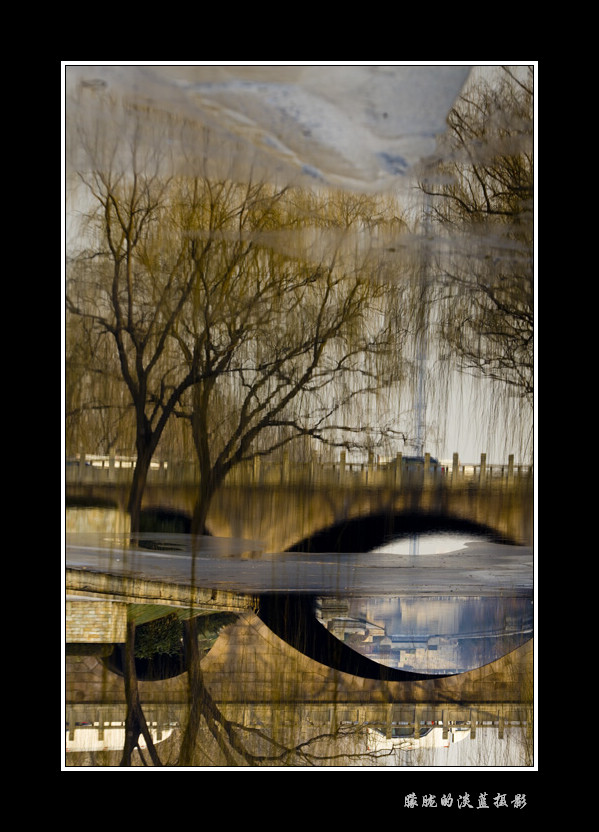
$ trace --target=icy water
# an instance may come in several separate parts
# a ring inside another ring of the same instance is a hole
[[[129,102],[142,100],[164,111],[208,126],[216,139],[211,146],[212,160],[229,166],[233,147],[236,156],[245,155],[249,165],[259,159],[273,179],[282,175],[300,177],[312,185],[317,183],[372,190],[391,187],[404,177],[412,165],[435,150],[435,137],[445,129],[445,117],[471,72],[470,66],[334,65],[323,66],[297,65],[254,66],[250,65],[145,65],[140,63],[129,65],[67,65],[65,78],[67,94],[86,93],[77,102],[84,112],[94,98],[112,96]]]

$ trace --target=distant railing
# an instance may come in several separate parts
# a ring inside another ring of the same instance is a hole
[[[371,454],[363,461],[348,460],[346,453],[342,451],[338,461],[324,461],[317,459],[305,461],[292,460],[285,454],[276,459],[257,456],[233,469],[227,479],[228,484],[244,485],[263,484],[303,484],[358,483],[376,486],[398,486],[403,482],[445,482],[449,483],[510,481],[532,478],[534,468],[529,464],[516,464],[511,454],[506,463],[488,463],[484,452],[477,463],[459,461],[459,454],[454,454],[451,460],[437,460],[428,453],[421,457],[413,457],[400,454],[393,458],[384,458]],[[65,466],[65,483],[128,483],[135,467],[135,458],[123,456],[82,455],[67,458]],[[152,462],[147,482],[156,483],[185,485],[199,482],[199,468],[196,463],[188,461],[157,459]]]

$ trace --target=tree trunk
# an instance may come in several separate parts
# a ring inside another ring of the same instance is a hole
[[[128,621],[125,655],[124,674],[125,694],[127,709],[125,728],[125,742],[120,767],[131,766],[133,753],[136,747],[139,748],[139,737],[143,735],[151,759],[154,765],[161,766],[162,764],[156,750],[144,716],[139,697],[138,683],[135,665],[135,656],[134,651],[136,626],[134,622]]]
[[[231,741],[231,735],[230,724],[217,707],[206,687],[200,664],[201,659],[198,648],[197,618],[193,618],[186,622],[188,653],[188,670],[190,711],[188,721],[183,735],[178,765],[184,767],[192,766],[198,740],[201,721],[203,717],[210,732],[223,755],[226,766],[237,766],[238,763],[229,745]]]
[[[190,710],[188,720],[183,736],[178,764],[185,767],[193,765],[193,757],[201,720],[201,703],[203,688],[203,679],[200,667],[200,661],[197,643],[197,621],[193,618],[185,623],[187,637],[188,665],[189,697]]]
[[[153,449],[145,445],[140,452],[138,448],[137,458],[128,502],[128,510],[130,517],[130,529],[133,534],[140,532],[142,502],[153,453]]]
[[[191,525],[191,531],[192,535],[204,535],[209,533],[206,526],[207,519],[212,500],[222,478],[216,478],[214,472],[210,471],[206,475],[200,474],[201,478],[197,497],[193,513]]]

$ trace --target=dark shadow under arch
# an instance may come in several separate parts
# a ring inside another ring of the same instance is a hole
[[[145,657],[134,656],[137,679],[141,681],[160,681],[180,676],[189,669],[189,653],[188,633],[182,617],[178,623],[178,633],[180,637],[180,649],[169,653],[157,652]],[[196,616],[198,649],[202,657],[208,653],[224,628],[237,620],[237,613],[217,612]],[[124,676],[124,669],[126,665],[126,644],[117,642],[102,660],[106,668],[117,675]],[[152,623],[152,621],[137,626],[136,643],[140,633]],[[173,617],[171,613],[164,616],[164,618]]]
[[[287,551],[292,552],[323,552],[352,553],[367,552],[394,539],[424,533],[463,533],[486,537],[490,542],[515,545],[515,542],[490,527],[444,514],[412,511],[404,513],[381,512],[374,514],[350,519],[320,531],[297,543]]]
[[[117,510],[120,508],[118,502],[110,498],[105,498],[96,496],[76,495],[71,495],[65,499],[65,509],[73,508],[102,509],[112,509]]]
[[[140,519],[140,533],[174,533],[191,534],[191,519],[185,512],[162,508],[145,508],[141,510]]]
[[[183,649],[180,654],[173,655],[159,654],[151,658],[135,658],[136,677],[139,681],[161,681],[179,676],[187,671],[187,650]],[[124,670],[126,663],[126,648],[124,644],[116,644],[111,655],[102,659],[107,669],[119,676],[124,676]]]

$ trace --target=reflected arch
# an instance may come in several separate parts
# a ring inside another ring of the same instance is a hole
[[[466,668],[443,672],[428,672],[416,669],[408,670],[392,666],[368,657],[339,639],[318,620],[316,612],[318,600],[316,596],[274,593],[261,596],[256,613],[261,622],[278,638],[303,656],[331,669],[353,677],[383,682],[419,682],[440,680],[461,676],[499,661],[532,640],[532,632],[521,637],[518,643],[501,650],[490,659],[482,659]]]
[[[316,596],[271,594],[260,596],[257,614],[261,621],[280,639],[303,655],[329,668],[352,676],[381,681],[412,682],[445,678],[456,674],[434,674],[406,671],[386,666],[364,656],[342,642],[321,625],[316,617]]]

